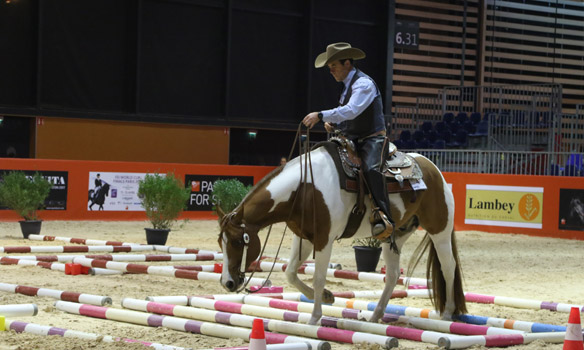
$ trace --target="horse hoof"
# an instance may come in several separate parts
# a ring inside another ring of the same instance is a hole
[[[323,292],[323,298],[322,298],[323,303],[331,304],[334,303],[335,297],[334,299],[334,295],[329,290],[325,289]]]

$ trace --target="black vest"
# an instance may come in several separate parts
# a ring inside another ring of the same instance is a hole
[[[345,121],[338,124],[339,128],[346,137],[353,140],[357,140],[386,129],[381,96],[375,82],[368,76],[359,70],[357,69],[349,85],[348,90],[340,106],[346,105],[350,100],[352,93],[352,86],[356,80],[362,77],[369,79],[374,83],[377,93],[377,95],[369,106],[358,116],[354,119]]]

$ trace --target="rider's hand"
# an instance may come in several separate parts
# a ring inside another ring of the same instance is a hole
[[[311,128],[319,122],[320,120],[318,116],[318,112],[312,112],[305,116],[305,117],[302,122],[306,127]]]
[[[324,126],[327,132],[332,133],[336,130],[335,129],[334,126],[330,123],[325,121]]]

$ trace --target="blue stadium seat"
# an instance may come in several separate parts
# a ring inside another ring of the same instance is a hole
[[[482,120],[476,127],[476,131],[473,133],[468,135],[473,137],[476,136],[488,136],[488,121],[484,120]]]
[[[439,139],[434,142],[433,144],[433,148],[436,149],[446,149],[446,144],[445,140],[441,139]]]
[[[421,131],[425,134],[429,133],[432,129],[433,127],[431,122],[427,121],[425,122],[423,122],[420,128]]]
[[[421,130],[417,130],[413,132],[412,139],[413,137],[414,141],[419,142],[423,139],[424,139],[424,134]]]
[[[448,124],[454,122],[454,114],[450,112],[448,112],[443,115],[443,121]]]
[[[436,131],[432,130],[426,135],[426,139],[431,143],[434,143],[438,138],[438,133]]]
[[[466,112],[459,112],[456,117],[455,120],[455,122],[459,125],[464,125],[469,119]]]
[[[411,138],[411,132],[408,130],[402,130],[400,134],[399,139],[404,142],[406,142],[410,140]]]
[[[481,120],[481,113],[477,112],[473,112],[470,116],[470,120],[472,124],[477,125]]]

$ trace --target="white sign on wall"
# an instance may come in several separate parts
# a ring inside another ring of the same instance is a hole
[[[145,178],[146,173],[131,173],[109,172],[89,172],[88,211],[96,210],[113,211],[143,211],[138,194],[139,181]]]

